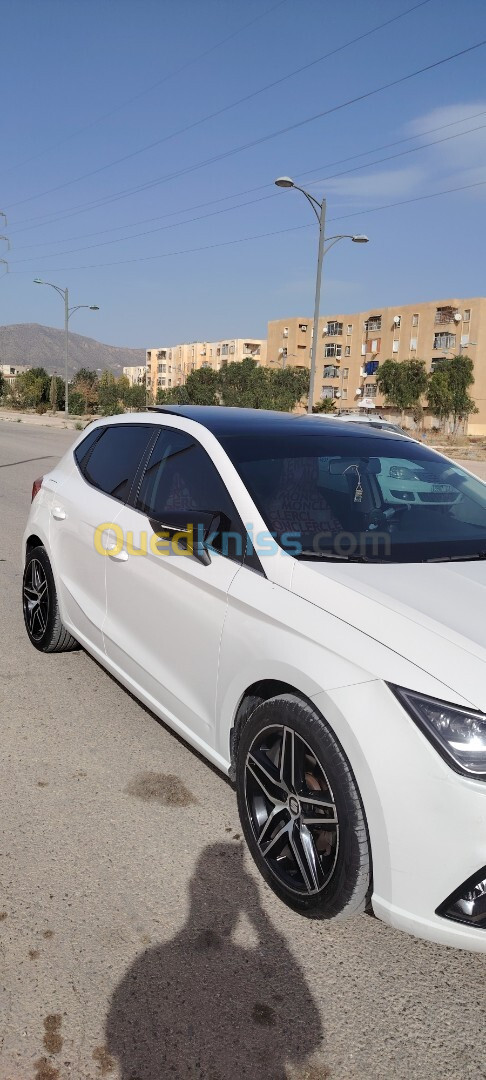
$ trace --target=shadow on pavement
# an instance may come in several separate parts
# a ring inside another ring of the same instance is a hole
[[[244,869],[242,845],[222,843],[207,847],[200,856],[190,886],[190,909],[184,929],[171,941],[147,950],[137,958],[114,992],[106,1024],[106,1048],[118,1061],[121,1080],[185,1080],[196,1077],[200,1080],[284,1080],[288,1075],[306,1077],[305,1061],[319,1046],[323,1032],[318,1011],[300,968],[262,908],[255,883]]]

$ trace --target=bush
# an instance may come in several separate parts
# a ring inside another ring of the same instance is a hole
[[[39,415],[43,415],[47,412],[48,408],[47,404],[43,402],[40,402],[36,405],[35,410]]]

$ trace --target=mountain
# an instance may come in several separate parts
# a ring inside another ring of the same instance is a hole
[[[24,364],[34,367],[44,367],[50,374],[55,371],[62,375],[64,371],[65,355],[65,339],[63,330],[36,324],[14,324],[0,327],[0,364]],[[92,369],[108,369],[118,376],[122,373],[123,366],[140,365],[145,364],[146,350],[120,347],[108,345],[70,331],[69,336],[69,371],[71,376],[81,367]]]

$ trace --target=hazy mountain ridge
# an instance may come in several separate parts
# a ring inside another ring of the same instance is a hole
[[[24,364],[35,367],[43,366],[49,373],[56,371],[60,374],[64,372],[65,339],[63,330],[33,323],[35,324],[15,324],[0,326],[0,364]],[[145,364],[145,349],[126,348],[108,345],[70,331],[69,338],[69,368],[71,376],[81,367],[110,370],[116,375],[121,375],[123,366]]]

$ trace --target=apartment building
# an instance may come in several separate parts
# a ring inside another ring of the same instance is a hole
[[[241,338],[209,342],[195,342],[148,349],[146,363],[147,390],[155,400],[157,389],[167,389],[184,384],[190,373],[201,368],[217,370],[231,362],[240,362],[247,357],[252,357],[258,364],[266,362],[266,340],[251,338]]]
[[[127,377],[131,386],[144,384],[146,375],[146,365],[132,365],[123,367],[123,375]]]
[[[471,392],[479,412],[470,417],[469,434],[486,435],[486,298],[452,299],[374,309],[352,314],[339,313],[320,317],[315,387],[315,403],[324,398],[334,398],[339,411],[354,411],[360,408],[383,408],[383,398],[378,392],[375,376],[381,362],[389,358],[399,360],[418,358],[424,361],[428,372],[433,371],[441,362],[460,352],[469,355],[474,363],[475,382]],[[299,366],[309,367],[312,336],[312,319],[307,316],[272,321],[268,325],[267,364],[272,367]]]

